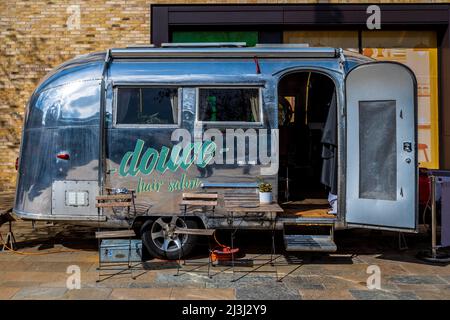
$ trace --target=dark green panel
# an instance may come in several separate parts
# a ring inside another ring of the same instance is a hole
[[[174,31],[172,34],[172,42],[176,43],[180,43],[207,42],[246,42],[248,46],[254,46],[258,41],[258,31]]]

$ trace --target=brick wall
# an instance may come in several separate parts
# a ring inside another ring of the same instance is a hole
[[[322,2],[345,3],[369,3],[380,2],[371,0],[353,1],[320,0],[314,1],[309,0],[291,1],[276,0],[272,1],[247,0],[221,1],[214,0],[192,1],[169,0],[160,1],[130,0],[108,0],[104,1],[88,0],[19,1],[7,0],[0,0],[0,191],[14,188],[16,172],[14,166],[18,151],[25,104],[41,78],[56,65],[79,54],[132,44],[146,44],[150,42],[150,4],[202,3],[206,4],[215,3],[311,3]],[[411,1],[398,0],[381,2],[446,2],[447,1]],[[80,29],[76,28],[78,7],[80,11]]]
[[[0,191],[14,188],[16,172],[14,166],[20,142],[20,135],[25,105],[32,92],[42,77],[55,66],[79,54],[130,44],[144,44],[149,43],[150,14],[148,1],[78,1],[74,0],[68,1],[20,1],[0,0]],[[71,29],[67,22],[76,24],[76,14],[77,8],[72,5],[80,5],[80,29]]]

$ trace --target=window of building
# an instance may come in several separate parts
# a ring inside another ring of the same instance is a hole
[[[204,122],[232,122],[257,123],[262,121],[260,95],[260,90],[257,88],[200,88],[198,96],[198,120]]]
[[[119,125],[177,125],[179,120],[178,92],[178,88],[155,88],[157,87],[137,88],[122,87],[117,89],[116,119],[115,123]]]
[[[409,67],[414,73],[417,79],[418,99],[418,159],[420,166],[435,169],[439,167],[439,150],[438,143],[439,139],[438,118],[438,70],[437,39],[435,31],[362,31],[362,51],[364,55],[371,57],[377,60],[399,62]]]
[[[177,43],[192,43],[215,42],[246,42],[247,46],[255,46],[256,43],[258,43],[258,31],[173,31],[171,37],[172,35],[172,42]]]
[[[287,31],[283,33],[283,43],[302,43],[307,44],[311,47],[333,47],[344,48],[347,50],[358,52],[359,48],[358,39],[358,31],[326,31],[328,30],[320,31],[311,30],[309,31]]]
[[[376,60],[395,61],[407,65],[415,74],[418,84],[418,159],[420,166],[435,169],[439,167],[439,140],[438,117],[438,61],[436,32],[432,31],[382,31],[378,30],[368,31],[357,31],[347,30],[341,31],[314,30],[310,31],[287,31],[283,33],[283,43],[306,43],[310,46],[317,46],[336,47],[359,52]]]

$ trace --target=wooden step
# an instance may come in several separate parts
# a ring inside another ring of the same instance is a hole
[[[110,202],[108,203],[98,203],[97,202],[96,207],[131,207],[132,203],[130,202]]]
[[[100,195],[96,197],[96,200],[112,200],[127,199],[131,199],[132,197],[132,195],[130,194],[119,194],[115,195]]]
[[[173,232],[176,234],[183,234],[200,235],[211,236],[214,234],[215,230],[216,229],[194,229],[182,228],[178,228]]]
[[[95,237],[98,239],[118,238],[123,238],[132,237],[136,236],[136,233],[133,231],[135,230],[115,230],[111,231],[100,231],[95,233]]]
[[[217,201],[215,200],[208,201],[206,200],[183,200],[179,203],[182,205],[197,206],[217,206]]]
[[[183,199],[216,199],[218,198],[218,194],[216,193],[183,193],[183,196],[182,194]]]

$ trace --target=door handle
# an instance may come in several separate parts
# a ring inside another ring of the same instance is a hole
[[[412,143],[410,142],[403,142],[403,150],[406,152],[412,152]]]

